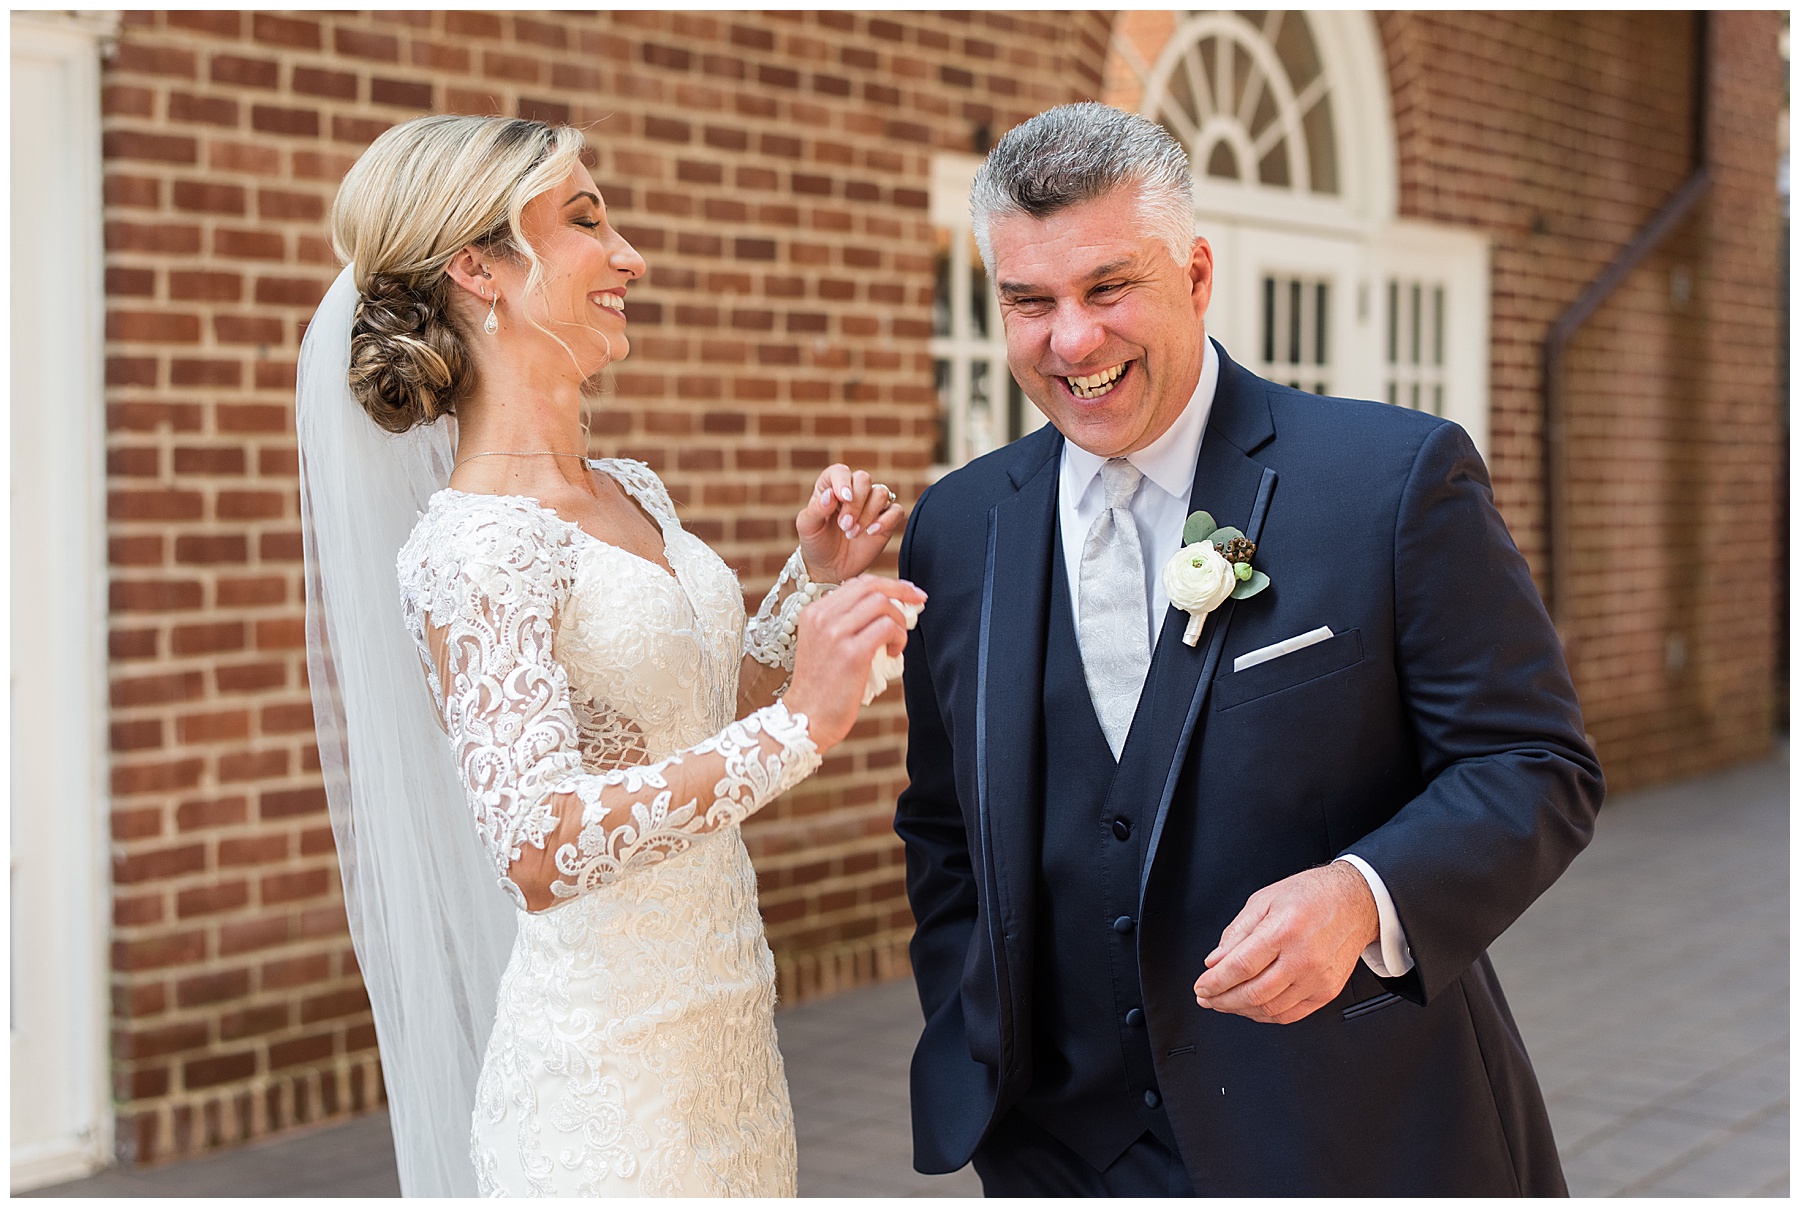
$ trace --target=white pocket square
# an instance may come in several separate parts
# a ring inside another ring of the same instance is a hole
[[[1238,656],[1234,661],[1232,669],[1235,673],[1329,639],[1335,636],[1329,627],[1322,626],[1316,629]]]

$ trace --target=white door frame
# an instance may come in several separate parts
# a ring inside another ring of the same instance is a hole
[[[6,700],[11,781],[11,1191],[17,1192],[83,1175],[109,1163],[113,1149],[108,1050],[109,833],[103,282],[99,70],[103,42],[116,31],[116,17],[96,13],[14,12],[11,16],[11,421],[9,427],[10,691]]]

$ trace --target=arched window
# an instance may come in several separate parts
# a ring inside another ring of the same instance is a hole
[[[1166,127],[1187,146],[1196,174],[1210,183],[1334,196],[1338,193],[1338,148],[1332,114],[1331,80],[1322,63],[1305,13],[1271,12],[1211,12],[1198,14],[1178,26],[1177,40],[1165,49],[1149,79],[1142,111]]]

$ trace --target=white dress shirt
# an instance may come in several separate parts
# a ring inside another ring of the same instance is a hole
[[[1180,549],[1200,448],[1215,395],[1219,369],[1218,353],[1205,341],[1202,371],[1192,398],[1165,434],[1126,458],[1144,477],[1129,506],[1144,555],[1148,609],[1144,622],[1153,653],[1169,601],[1161,579],[1162,568]],[[1099,472],[1106,459],[1064,440],[1059,470],[1058,511],[1062,551],[1073,615],[1079,633],[1079,570],[1087,533],[1106,506]],[[1362,959],[1378,976],[1397,977],[1409,971],[1414,963],[1391,898],[1379,874],[1361,858],[1347,854],[1338,858],[1357,870],[1368,883],[1380,917],[1380,938],[1365,949]],[[1218,517],[1221,523],[1246,522],[1249,518]]]

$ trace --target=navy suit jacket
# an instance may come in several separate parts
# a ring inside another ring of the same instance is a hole
[[[1112,792],[1155,804],[1139,880],[1138,954],[1155,1071],[1185,1164],[1201,1194],[1558,1194],[1564,1186],[1540,1092],[1485,951],[1588,842],[1604,789],[1555,631],[1497,510],[1481,458],[1458,425],[1390,405],[1314,396],[1266,382],[1225,357],[1199,457],[1191,505],[1251,536],[1271,587],[1212,613],[1195,648],[1180,643],[1186,614],[1169,610]],[[1039,698],[1051,581],[1061,434],[1047,427],[946,476],[917,501],[900,554],[900,572],[931,596],[906,651],[910,783],[896,807],[916,928],[910,953],[926,1022],[911,1074],[916,1168],[932,1174],[956,1170],[1031,1083],[1033,933],[1045,766]],[[1417,967],[1385,983],[1359,962],[1339,999],[1293,1025],[1265,1025],[1197,1007],[1191,988],[1222,931],[1254,891],[1347,852],[1366,858],[1389,887]],[[1234,656],[1325,625],[1332,639],[1234,674]]]

